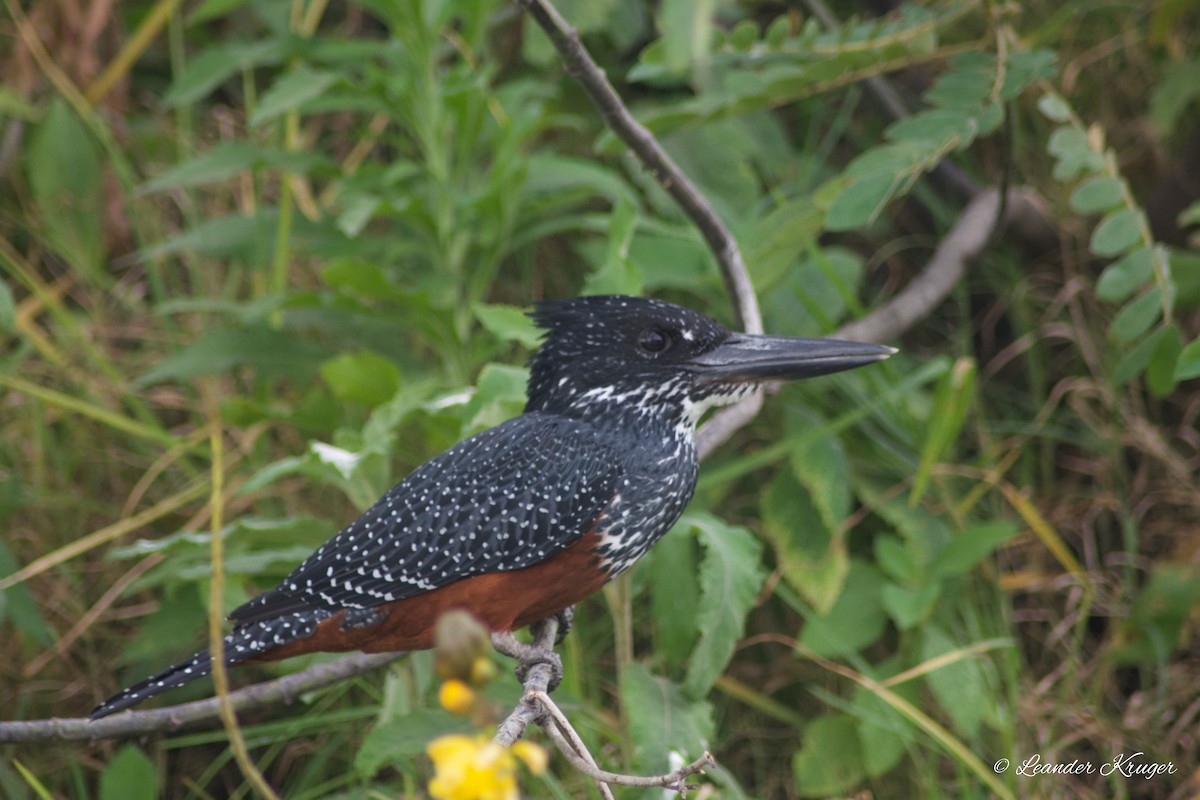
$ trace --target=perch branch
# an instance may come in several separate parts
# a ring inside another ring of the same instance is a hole
[[[92,741],[101,739],[133,737],[157,733],[169,733],[192,724],[210,721],[218,717],[218,699],[211,698],[161,709],[133,711],[95,721],[82,718],[7,722],[0,722],[0,744],[51,741]],[[318,690],[390,663],[401,657],[403,653],[385,654],[357,654],[331,662],[316,665],[301,672],[240,689],[227,695],[238,713],[283,703],[289,703],[302,694]]]

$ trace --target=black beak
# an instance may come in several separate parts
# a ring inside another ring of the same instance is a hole
[[[701,378],[716,383],[751,383],[773,380],[791,380],[807,378],[848,370],[883,360],[897,352],[893,347],[833,339],[814,339],[752,335],[734,333],[712,351],[690,360],[692,367]]]

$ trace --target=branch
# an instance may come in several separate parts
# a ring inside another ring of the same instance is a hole
[[[520,663],[519,671],[524,673],[524,693],[517,706],[498,727],[494,740],[507,748],[521,738],[530,723],[539,723],[545,714],[531,698],[534,693],[547,693],[552,675],[552,667],[544,658],[544,652],[552,652],[558,632],[559,622],[557,617],[551,617],[536,624],[534,628],[534,641],[532,645],[521,644],[510,634],[493,634],[492,641],[497,650],[504,654],[518,659]]]
[[[676,201],[701,232],[718,261],[740,326],[748,333],[762,333],[761,317],[753,287],[735,239],[696,187],[674,162],[651,133],[633,117],[609,81],[582,44],[577,31],[568,24],[549,0],[517,0],[546,33],[562,58],[566,72],[581,85],[609,127],[635,154],[652,175]]]
[[[98,739],[131,737],[157,733],[169,733],[191,724],[212,720],[219,715],[218,698],[211,698],[166,708],[131,712],[94,721],[83,718],[41,720],[17,722],[0,722],[0,743],[55,741],[93,741]],[[317,690],[390,663],[401,657],[403,653],[357,654],[331,662],[316,665],[301,672],[241,689],[228,695],[236,712],[244,712],[281,703],[291,703],[300,695]]]
[[[998,219],[1000,194],[997,189],[988,189],[979,193],[965,208],[952,229],[939,244],[925,269],[885,305],[861,319],[842,326],[834,335],[842,338],[860,341],[876,341],[892,339],[906,331],[915,323],[926,316],[944,299],[963,276],[967,266],[988,244],[995,230],[1009,218],[1036,213],[1037,197],[1029,190],[1009,190],[1002,219]]]
[[[700,231],[717,260],[739,325],[747,333],[762,334],[763,326],[755,292],[735,238],[696,187],[675,163],[654,136],[633,117],[603,72],[583,46],[577,31],[568,24],[549,0],[517,0],[545,32],[560,55],[566,72],[582,86],[608,126],[630,149],[651,174],[675,200]],[[697,433],[698,451],[701,459],[755,417],[762,406],[761,393],[756,391],[735,405],[716,413]]]
[[[594,759],[563,712],[545,692],[530,693],[530,699],[542,706],[555,725],[544,727],[560,751],[576,769],[599,783],[644,788],[667,788],[682,792],[695,788],[682,783],[688,776],[704,773],[704,769],[716,765],[715,758],[707,751],[697,760],[670,773],[653,776],[638,776],[611,772],[598,768]]]

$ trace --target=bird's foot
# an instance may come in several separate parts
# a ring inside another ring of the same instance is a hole
[[[556,646],[562,643],[573,627],[574,610],[572,606],[564,609],[557,613],[554,617],[558,622],[558,629],[556,634],[555,643]]]
[[[546,689],[547,693],[553,692],[562,681],[564,673],[561,656],[551,649],[532,646],[528,646],[521,655],[515,670],[517,678],[524,686],[533,669],[543,665],[549,668],[549,676]]]

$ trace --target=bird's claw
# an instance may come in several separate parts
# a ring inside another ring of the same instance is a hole
[[[555,640],[555,645],[561,644],[572,629],[574,614],[573,605],[558,612],[554,617],[558,622],[558,628]]]
[[[532,669],[543,664],[549,667],[550,675],[547,685],[546,693],[553,692],[562,681],[564,673],[561,656],[551,649],[546,648],[530,647],[521,657],[515,669],[518,680],[524,685],[527,680]]]

